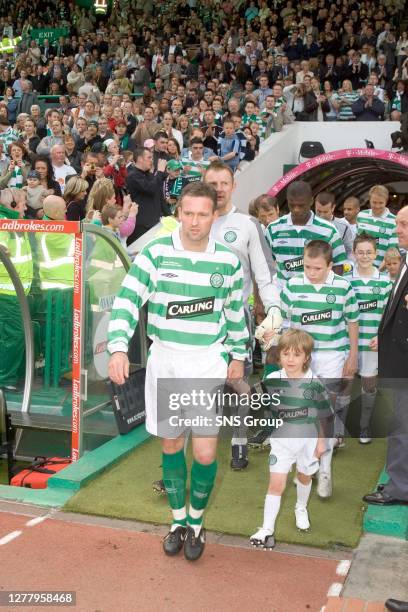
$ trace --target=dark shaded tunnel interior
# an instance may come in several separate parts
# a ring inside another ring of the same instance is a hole
[[[311,185],[314,196],[323,191],[328,191],[334,193],[336,198],[336,215],[341,212],[344,200],[352,195],[361,199],[362,209],[366,206],[368,199],[368,191],[374,185],[381,184],[387,186],[390,192],[389,208],[393,212],[399,210],[404,204],[408,204],[408,166],[403,166],[390,160],[363,158],[345,158],[336,160],[309,169],[293,180],[302,180],[307,182]],[[281,211],[287,212],[286,192],[287,185],[276,195]]]

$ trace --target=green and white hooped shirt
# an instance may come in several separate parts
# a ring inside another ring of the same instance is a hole
[[[357,217],[357,234],[365,233],[375,238],[377,243],[377,255],[374,263],[378,268],[383,261],[386,250],[392,247],[398,248],[398,241],[396,233],[396,217],[386,208],[383,214],[379,217],[374,216],[371,209],[361,211]]]
[[[359,310],[356,297],[349,281],[331,271],[323,285],[313,285],[304,274],[295,276],[288,281],[281,294],[282,301],[281,305],[282,315],[286,321],[286,326],[291,328],[300,329],[310,334],[314,338],[314,351],[349,351],[349,340],[347,324],[351,322],[357,322],[359,318]]]
[[[268,227],[266,233],[266,238],[272,252],[272,256],[277,263],[277,283],[282,287],[293,276],[303,271],[303,264],[304,248],[309,241],[317,239],[323,240],[329,243],[333,250],[333,265],[343,265],[347,260],[346,253],[338,231],[332,224],[316,216],[311,212],[308,222],[303,226],[294,226],[290,213],[271,223]]]
[[[370,346],[370,342],[377,334],[379,325],[389,297],[390,292],[392,288],[392,283],[386,275],[381,274],[376,267],[372,277],[361,277],[356,268],[351,272],[343,277],[349,281],[355,293],[359,308],[359,351],[371,351]]]
[[[148,305],[147,334],[153,341],[157,339],[172,350],[199,350],[221,343],[233,359],[243,360],[247,357],[246,344],[248,337],[244,314],[242,297],[243,277],[241,265],[237,256],[227,247],[210,239],[205,252],[194,252],[183,249],[178,228],[171,235],[158,238],[145,246],[135,259],[114,302],[108,330],[108,351],[112,353],[119,351],[126,352],[139,319],[139,310],[147,301]]]
[[[271,402],[270,408],[274,417],[282,419],[284,424],[276,433],[281,436],[284,428],[303,425],[311,426],[315,435],[319,432],[320,419],[332,416],[332,410],[328,394],[322,383],[313,373],[311,369],[304,373],[304,377],[296,379],[288,378],[285,369],[270,373],[263,381],[263,385],[272,398],[275,393],[279,400],[279,404],[275,401]]]

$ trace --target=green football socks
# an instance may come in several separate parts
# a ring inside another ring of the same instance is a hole
[[[217,471],[217,460],[207,466],[194,460],[192,465],[191,474],[191,481],[190,504],[187,520],[187,523],[194,528],[197,536],[202,525],[204,511],[208,503],[209,498],[213,488]]]
[[[187,471],[184,450],[180,450],[179,452],[172,454],[163,453],[162,458],[163,479],[173,516],[173,524],[186,526],[186,489]]]

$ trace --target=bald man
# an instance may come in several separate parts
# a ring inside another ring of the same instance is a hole
[[[44,220],[66,220],[66,202],[62,197],[54,195],[50,195],[45,197],[43,201]]]
[[[60,144],[55,144],[51,149],[51,160],[54,172],[55,179],[59,184],[61,189],[61,193],[64,193],[67,177],[75,176],[77,173],[73,167],[65,163],[66,159],[65,149],[64,145]]]
[[[41,290],[58,289],[65,289],[73,287],[74,269],[74,254],[75,240],[73,234],[69,234],[45,232],[35,234],[36,241],[39,260],[39,269],[41,285]],[[44,215],[43,220],[48,222],[51,226],[57,221],[64,221],[66,217],[66,202],[62,197],[54,195],[48,195],[43,202],[43,207]]]
[[[376,492],[365,495],[363,500],[371,504],[384,505],[408,505],[408,254],[404,252],[400,269],[396,279],[380,324],[378,335],[378,344],[373,342],[372,350],[377,350],[378,346],[380,384],[384,387],[392,387],[394,394],[394,414],[388,438],[388,443],[386,467],[389,478],[387,484],[379,486]],[[398,213],[396,217],[396,232],[400,249],[408,250],[408,206],[404,206]]]

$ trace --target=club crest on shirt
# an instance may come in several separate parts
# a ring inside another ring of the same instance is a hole
[[[332,304],[336,302],[336,296],[333,294],[328,294],[326,297],[326,302],[330,304]]]
[[[224,239],[227,243],[231,243],[236,241],[237,237],[237,235],[235,231],[231,230],[229,231],[227,231],[224,235]]]
[[[304,399],[309,400],[313,400],[315,397],[315,393],[313,388],[309,387],[305,389],[304,390],[303,395]]]
[[[224,278],[222,274],[218,273],[213,273],[210,278],[210,282],[211,286],[215,288],[219,288],[223,285],[224,281]]]
[[[378,295],[381,293],[381,288],[378,286],[373,286],[371,290],[373,294]]]

